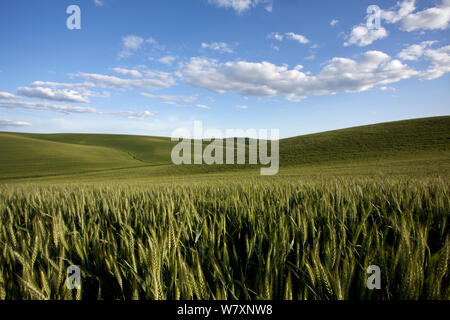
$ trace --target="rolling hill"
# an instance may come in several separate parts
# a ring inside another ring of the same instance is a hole
[[[255,166],[187,166],[175,166],[171,164],[170,157],[171,150],[175,143],[168,138],[124,135],[84,134],[31,134],[2,132],[0,136],[0,181],[11,181],[16,179],[47,178],[62,176],[64,181],[84,176],[93,177],[98,180],[107,180],[115,178],[128,179],[136,179],[140,177],[167,176],[178,176],[202,174],[230,174],[248,172],[255,172]],[[450,156],[450,116],[417,119],[371,125],[332,131],[284,139],[280,141],[280,174],[293,175],[301,173],[330,171],[334,168],[343,168],[350,173],[358,168],[359,172],[372,172],[379,167],[390,167],[392,172],[399,172],[428,170],[445,173],[449,172]]]

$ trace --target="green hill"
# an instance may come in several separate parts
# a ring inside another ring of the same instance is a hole
[[[438,153],[449,156],[450,147],[450,116],[441,117],[425,118],[376,124],[296,137],[282,140],[280,144],[280,157],[283,164],[300,164],[313,163],[317,164],[333,161],[349,161],[375,159],[383,159],[395,157],[415,157],[428,154]]]
[[[0,133],[0,180],[4,181],[19,178],[47,177],[64,176],[65,181],[85,175],[94,177],[99,180],[116,178],[127,179],[154,176],[171,176],[203,174],[230,174],[248,172],[255,172],[255,167],[248,166],[244,168],[236,166],[175,166],[171,164],[170,155],[172,148],[175,144],[170,138],[122,135],[88,134],[46,134]],[[380,166],[394,167],[393,171],[401,167],[410,171],[421,170],[428,167],[436,172],[449,170],[450,156],[450,116],[446,116],[385,123],[326,132],[280,140],[280,173],[289,174],[330,171],[337,167],[344,168],[351,173],[354,168],[358,167],[360,172],[371,171]]]
[[[0,133],[0,178],[15,178],[45,176],[64,174],[78,173],[86,171],[105,170],[116,168],[132,167],[141,166],[140,162],[130,157],[130,155],[117,149],[97,146],[96,147],[50,141],[37,138],[39,135],[32,135]]]
[[[171,138],[142,136],[124,135],[94,134],[20,134],[26,137],[34,138],[56,142],[75,145],[82,145],[100,147],[105,147],[129,154],[133,158],[142,162],[154,164],[169,164],[171,160],[170,156],[172,148],[176,143],[171,142]]]

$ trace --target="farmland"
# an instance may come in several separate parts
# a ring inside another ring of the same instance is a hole
[[[0,298],[5,299],[311,299],[318,300],[351,299],[450,299],[450,279],[448,271],[450,244],[448,221],[450,214],[449,178],[450,170],[450,116],[371,125],[280,140],[280,172],[277,176],[261,177],[258,166],[175,166],[170,163],[170,151],[174,144],[170,139],[157,137],[65,134],[47,135],[12,133],[0,133],[0,221]],[[66,270],[69,265],[79,265],[82,271],[82,289],[71,291],[65,286]],[[381,270],[382,288],[368,291],[366,267],[377,264]]]

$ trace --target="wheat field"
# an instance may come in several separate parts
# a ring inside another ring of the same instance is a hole
[[[0,299],[308,299],[330,300],[341,299],[450,299],[450,278],[448,272],[450,241],[448,222],[450,203],[448,182],[438,178],[411,180],[400,178],[338,178],[305,182],[291,181],[273,184],[269,181],[227,182],[222,184],[204,182],[169,185],[122,184],[70,185],[0,185]],[[377,264],[381,270],[382,289],[369,291],[366,286],[366,267]],[[69,290],[65,284],[68,265],[78,265],[82,273],[81,290]]]

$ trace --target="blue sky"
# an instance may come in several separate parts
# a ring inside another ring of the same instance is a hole
[[[344,1],[256,0],[151,0],[70,0],[0,1],[0,131],[30,132],[116,133],[169,136],[176,128],[190,126],[194,120],[202,120],[205,127],[222,129],[280,129],[280,137],[286,137],[371,123],[450,114],[450,32],[450,0],[418,0],[382,1],[348,0]],[[66,8],[77,4],[81,11],[81,30],[68,30]],[[379,6],[380,25],[373,28],[367,25],[367,8],[371,5]]]

